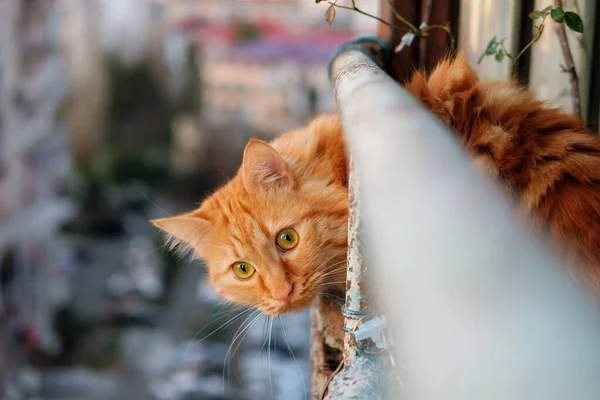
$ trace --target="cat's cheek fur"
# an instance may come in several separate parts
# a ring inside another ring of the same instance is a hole
[[[252,286],[252,282],[238,282],[230,281],[229,283],[225,283],[222,281],[217,280],[210,284],[219,295],[229,302],[232,303],[248,306],[255,306],[257,301],[254,288]],[[229,279],[235,279],[234,277]]]

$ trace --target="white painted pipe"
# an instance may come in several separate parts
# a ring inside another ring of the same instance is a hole
[[[597,301],[577,282],[569,276],[567,269],[539,238],[533,236],[518,222],[513,210],[475,170],[449,130],[440,123],[407,92],[384,73],[362,51],[351,50],[339,54],[332,64],[331,74],[349,148],[354,157],[361,182],[361,216],[364,229],[366,265],[373,273],[374,292],[384,304],[395,339],[394,355],[404,387],[404,399],[415,400],[519,400],[600,399],[600,308]]]

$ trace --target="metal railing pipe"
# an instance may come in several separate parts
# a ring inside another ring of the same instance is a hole
[[[539,237],[531,234],[517,218],[513,209],[474,168],[452,133],[403,88],[382,71],[364,52],[349,49],[337,55],[331,66],[331,75],[349,149],[360,177],[361,223],[363,227],[365,256],[373,277],[370,286],[384,310],[394,339],[393,354],[405,392],[403,398],[415,400],[430,399],[524,399],[600,399],[600,308],[596,299],[570,274],[569,270]]]

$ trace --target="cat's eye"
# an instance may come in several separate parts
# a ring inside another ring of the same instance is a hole
[[[236,262],[232,264],[232,270],[236,277],[240,279],[247,279],[251,277],[255,272],[255,268],[250,264],[246,262]]]
[[[290,228],[287,228],[282,230],[277,234],[276,243],[278,247],[282,250],[287,251],[292,249],[296,247],[298,243],[299,239],[298,233],[294,229]]]

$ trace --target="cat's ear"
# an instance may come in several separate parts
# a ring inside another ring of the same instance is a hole
[[[166,234],[171,247],[187,250],[192,249],[197,252],[201,251],[205,239],[212,226],[211,222],[205,219],[188,214],[183,214],[185,215],[156,219],[150,222],[160,229]]]
[[[242,176],[245,187],[250,192],[260,189],[277,188],[291,188],[293,184],[292,179],[280,154],[272,147],[263,141],[256,139],[251,139],[245,148],[242,165]]]

